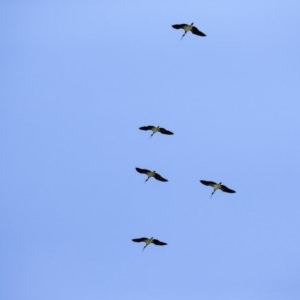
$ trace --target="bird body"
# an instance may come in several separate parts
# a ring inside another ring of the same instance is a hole
[[[185,36],[187,32],[191,31],[193,34],[204,37],[205,36],[207,35],[205,34],[198,29],[197,27],[193,26],[194,23],[189,24],[191,25],[187,24],[176,24],[171,26],[175,29],[182,29],[184,30],[184,34],[182,35],[181,39]]]
[[[165,243],[153,238],[154,237],[149,238],[144,237],[140,238],[136,238],[131,240],[134,242],[144,242],[145,244],[145,245],[142,250],[143,250],[149,245],[152,243],[152,244],[161,246],[166,245],[168,244],[166,243]]]
[[[157,180],[164,182],[167,182],[168,180],[162,177],[160,174],[156,173],[156,171],[151,171],[147,169],[143,169],[135,167],[136,171],[142,174],[146,174],[147,175],[147,179],[145,181],[146,183],[149,179],[149,178],[153,177]]]
[[[138,129],[146,131],[149,130],[153,131],[152,132],[151,136],[149,137],[151,137],[157,132],[159,132],[163,134],[169,135],[173,135],[173,132],[170,131],[165,129],[165,128],[158,126],[149,125],[147,126],[143,126]]]
[[[207,186],[209,186],[213,187],[213,191],[211,195],[211,197],[212,197],[216,190],[220,189],[221,190],[224,192],[231,193],[235,193],[235,191],[222,184],[222,182],[217,183],[212,181],[200,180],[201,183]]]

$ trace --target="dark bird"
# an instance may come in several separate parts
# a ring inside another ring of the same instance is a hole
[[[145,181],[146,183],[149,179],[149,178],[153,177],[158,180],[163,182],[167,182],[168,180],[164,178],[155,171],[151,171],[146,169],[136,168],[135,168],[137,172],[142,173],[140,174],[145,174],[147,175],[147,179]]]
[[[166,243],[165,243],[153,238],[154,237],[149,238],[144,237],[140,238],[132,239],[133,242],[144,242],[145,244],[145,245],[142,250],[143,251],[146,247],[152,243],[153,244],[161,246],[166,245],[168,244]]]
[[[181,39],[185,36],[187,32],[191,31],[193,34],[204,37],[205,36],[207,35],[205,34],[199,30],[198,29],[197,27],[193,26],[194,23],[189,24],[191,25],[185,24],[176,24],[171,26],[175,29],[184,29],[184,33],[181,38]]]
[[[149,137],[151,137],[157,132],[159,132],[163,134],[169,135],[173,135],[173,132],[170,131],[165,129],[166,128],[163,128],[159,126],[155,127],[157,126],[148,125],[150,126],[143,126],[138,129],[146,131],[149,130],[153,131],[152,132],[151,136]]]
[[[220,189],[221,190],[224,192],[231,193],[237,193],[234,190],[230,189],[224,185],[222,185],[222,182],[218,183],[216,183],[212,181],[210,181],[200,180],[201,183],[207,186],[209,186],[213,187],[214,190],[213,191],[211,195],[211,197],[212,197],[216,190]]]

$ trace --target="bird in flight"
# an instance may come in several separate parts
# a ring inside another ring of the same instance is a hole
[[[187,32],[191,31],[193,34],[204,37],[205,36],[207,35],[205,34],[198,29],[197,27],[193,26],[194,23],[189,24],[191,25],[185,24],[176,24],[171,26],[175,29],[184,29],[184,33],[181,38],[181,39],[185,36]]]
[[[143,126],[138,129],[146,131],[149,130],[153,131],[152,132],[151,136],[149,137],[151,137],[157,132],[159,132],[163,134],[169,135],[173,135],[174,133],[159,126],[156,126],[151,125],[147,126]]]
[[[158,180],[163,182],[167,182],[168,180],[162,177],[160,174],[156,173],[156,171],[152,171],[145,169],[137,168],[136,166],[136,171],[142,174],[146,174],[147,175],[147,179],[145,181],[146,183],[149,179],[149,178],[153,177]]]
[[[165,243],[153,238],[154,237],[149,238],[144,237],[140,238],[136,238],[131,240],[134,242],[144,242],[145,244],[145,245],[142,250],[143,251],[146,247],[152,243],[152,244],[161,246],[166,245],[168,244],[166,243]]]
[[[212,181],[200,180],[201,183],[207,186],[209,186],[213,187],[213,191],[211,195],[211,197],[212,197],[216,190],[220,189],[221,190],[224,192],[231,193],[236,193],[235,191],[222,184],[222,182],[218,183],[216,183]]]

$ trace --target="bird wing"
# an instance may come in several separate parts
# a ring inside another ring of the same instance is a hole
[[[224,185],[221,185],[220,189],[225,192],[230,193],[235,193],[235,191],[231,189],[230,189]]]
[[[197,30],[199,29],[193,26],[191,30],[193,34],[195,34],[199,36],[206,36],[204,33],[199,30]]]
[[[151,125],[148,126],[143,126],[138,129],[143,130],[147,131],[145,130],[151,130],[155,127]]]
[[[167,182],[168,180],[164,178],[160,175],[157,173],[156,172],[154,176],[155,178],[156,179],[160,181]]]
[[[162,245],[160,246],[164,245],[167,245],[167,243],[162,242],[156,239],[153,239],[152,243],[156,245]]]
[[[211,181],[200,180],[201,183],[207,186],[212,186],[216,184],[215,182]]]
[[[150,171],[146,169],[136,168],[138,167],[135,168],[137,172],[144,174],[146,174],[150,172]]]
[[[166,128],[160,128],[160,132],[163,134],[169,135],[173,135],[174,133],[165,129]]]
[[[131,240],[134,242],[144,242],[148,239],[145,237],[141,237],[143,238],[137,238]]]
[[[175,29],[183,29],[185,25],[186,26],[188,24],[176,24],[171,26]]]

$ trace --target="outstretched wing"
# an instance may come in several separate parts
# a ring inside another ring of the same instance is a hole
[[[200,36],[206,36],[204,33],[199,30],[197,30],[199,29],[193,26],[191,30],[193,34]]]
[[[148,174],[150,171],[146,169],[136,168],[138,167],[135,168],[137,172],[144,174]]]
[[[156,239],[153,239],[152,243],[156,245],[159,245],[164,246],[162,245],[167,245],[167,243],[162,242]]]
[[[164,178],[160,175],[157,173],[156,172],[154,176],[155,178],[156,179],[163,182],[167,182],[168,180]]]
[[[148,130],[151,130],[155,127],[151,125],[147,126],[143,126],[138,129],[146,131]]]
[[[145,237],[141,237],[143,238],[137,238],[131,240],[134,242],[144,242],[148,239]]]
[[[212,181],[200,180],[201,183],[207,186],[214,186],[216,183]]]
[[[166,128],[160,128],[160,132],[163,134],[169,135],[173,135],[174,133],[170,131],[165,129]]]
[[[230,189],[224,185],[221,185],[220,189],[225,192],[230,193],[236,193],[234,190]]]
[[[187,26],[187,24],[176,24],[171,26],[175,29],[184,29],[184,26]]]

